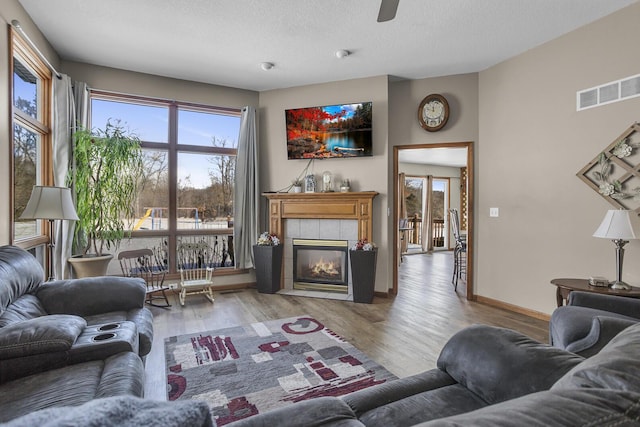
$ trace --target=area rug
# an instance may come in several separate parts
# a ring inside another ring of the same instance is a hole
[[[219,426],[280,407],[319,396],[339,396],[397,378],[315,319],[307,315],[218,330],[172,337],[165,339],[165,352],[169,400],[198,399],[208,402],[215,421]]]

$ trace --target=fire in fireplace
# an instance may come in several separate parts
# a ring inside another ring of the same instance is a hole
[[[293,288],[297,289],[331,291],[348,293],[348,242],[343,240],[297,239],[293,239]]]

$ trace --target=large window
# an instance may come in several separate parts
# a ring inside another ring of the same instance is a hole
[[[47,242],[47,227],[43,227],[42,220],[21,220],[20,216],[24,211],[34,185],[51,185],[51,137],[50,122],[51,72],[38,56],[17,34],[12,31],[11,39],[12,59],[11,63],[12,117],[13,136],[12,143],[12,153],[13,153],[11,179],[12,185],[12,242],[24,248],[35,248]]]
[[[240,121],[240,110],[228,109],[147,98],[122,96],[94,90],[91,97],[91,128],[103,130],[108,120],[118,120],[141,139],[145,160],[145,170],[137,198],[137,217],[127,219],[133,231],[131,240],[124,240],[120,250],[145,247],[153,249],[170,269],[175,272],[175,249],[182,242],[207,242],[217,254],[215,267],[234,267],[232,233],[234,172]],[[118,274],[117,266],[111,265],[110,273]]]

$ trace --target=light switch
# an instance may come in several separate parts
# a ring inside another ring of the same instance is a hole
[[[489,216],[492,217],[499,217],[499,208],[495,207],[491,207],[493,208],[490,208]]]

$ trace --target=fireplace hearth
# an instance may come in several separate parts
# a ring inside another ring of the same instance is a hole
[[[325,291],[348,293],[348,242],[344,240],[298,239],[293,239],[293,289]]]

